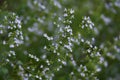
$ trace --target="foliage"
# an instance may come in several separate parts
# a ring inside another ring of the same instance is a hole
[[[17,1],[11,0],[1,0],[0,3],[0,80],[118,80],[120,75],[120,68],[119,70],[120,62],[120,35],[119,31],[120,27],[119,21],[120,21],[119,17],[120,9],[120,0],[99,0],[101,1],[93,0],[92,1],[86,0],[76,0],[78,1],[70,0],[21,0]]]

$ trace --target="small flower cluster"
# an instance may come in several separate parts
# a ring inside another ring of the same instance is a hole
[[[80,33],[82,37],[87,38],[87,39],[92,39],[93,38],[94,39],[94,35],[98,34],[98,31],[96,27],[94,27],[94,23],[91,21],[90,17],[87,17],[85,16],[85,17],[83,17],[82,24],[79,26],[80,27]],[[84,31],[86,31],[84,32]],[[86,33],[85,33],[86,32]]]
[[[10,48],[13,48],[17,46],[17,47],[23,43],[23,34],[21,28],[21,21],[18,16],[14,13],[9,13],[8,16],[5,16],[3,21],[4,21],[3,25],[0,25],[0,30],[1,34],[7,34],[3,36],[5,37],[3,40],[3,45],[8,44]]]
[[[39,58],[38,58],[35,56],[31,54],[28,54],[28,56],[38,62],[39,62]]]
[[[9,57],[17,55],[15,53],[15,51],[9,51],[8,57],[9,55]]]
[[[4,56],[2,60],[2,62],[8,64],[12,67],[14,68],[16,65],[17,60],[16,58],[16,54],[17,56],[15,49],[16,48],[22,44],[23,44],[23,39],[22,26],[20,18],[14,13],[10,12],[9,13],[3,12],[5,13],[3,17],[3,14],[1,17],[0,15],[1,20],[0,23],[1,21],[0,26],[0,30],[1,42],[1,46],[6,47],[4,51],[1,51],[2,56],[4,53]]]
[[[4,52],[7,53],[6,60],[5,58],[5,63],[6,63],[10,64],[11,67],[15,67],[15,63],[14,63],[16,59],[16,52],[13,50],[9,50],[11,51],[6,52],[8,51]]]
[[[115,42],[107,44],[109,45],[110,49],[107,49],[107,46],[103,45],[103,46],[100,47],[103,48],[106,52],[107,53],[106,56],[114,60],[115,59],[116,59],[120,60],[119,53],[120,53],[120,44],[119,46],[120,40],[120,35],[116,37],[112,40]],[[116,54],[117,52],[118,54]],[[111,45],[112,45],[112,46],[111,47]],[[114,51],[116,52],[113,52]]]
[[[94,24],[90,19],[90,17],[86,17],[86,15],[83,19],[82,24],[82,29],[89,27],[91,29],[93,29]]]
[[[65,7],[64,12],[64,16],[65,20],[62,22],[67,25],[72,23],[72,19],[74,18],[74,10],[72,9],[66,9]]]
[[[46,34],[42,35],[49,40],[53,40],[53,37],[50,37]]]

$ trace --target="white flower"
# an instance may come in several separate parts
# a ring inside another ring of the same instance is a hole
[[[13,48],[14,48],[14,45],[12,44],[8,47]]]
[[[66,13],[65,12],[64,17],[67,17],[69,15]]]
[[[74,12],[74,10],[72,9],[70,9],[70,13],[73,14]]]

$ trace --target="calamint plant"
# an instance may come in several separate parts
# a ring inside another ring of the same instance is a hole
[[[3,58],[2,61],[6,63],[2,66],[8,65],[12,66],[15,69],[19,70],[17,74],[17,75],[21,77],[21,79],[37,79],[42,80],[46,79],[50,80],[54,79],[77,79],[75,80],[82,79],[90,79],[94,80],[98,79],[97,76],[97,72],[98,74],[101,70],[101,67],[99,66],[103,65],[104,61],[104,59],[101,54],[101,49],[100,49],[94,44],[95,40],[94,35],[96,35],[95,30],[94,24],[91,20],[90,17],[83,17],[83,19],[81,23],[77,27],[80,29],[76,31],[73,31],[72,26],[73,25],[71,25],[74,19],[74,12],[76,12],[72,9],[67,9],[65,8],[63,16],[59,17],[57,22],[53,22],[53,25],[56,27],[54,35],[49,36],[49,34],[45,33],[44,32],[42,36],[50,43],[43,46],[43,50],[44,54],[40,56],[38,56],[29,52],[23,52],[27,54],[23,56],[29,57],[28,58],[29,62],[28,61],[25,65],[20,59],[16,60],[17,58],[17,54],[15,50],[13,49],[18,47],[21,45],[23,45],[24,41],[22,29],[22,26],[20,18],[14,13],[8,13],[8,15],[6,16],[2,16],[3,21],[1,25],[0,26],[1,39],[2,41],[1,42],[3,46],[8,46],[8,50],[7,50],[2,54],[6,54],[6,58]],[[76,32],[78,33],[73,33]]]
[[[56,31],[55,35],[51,36],[48,36],[48,34],[43,34],[43,35],[51,44],[47,46],[44,46],[44,49],[48,51],[48,54],[46,54],[46,58],[47,56],[51,56],[51,59],[48,60],[48,66],[52,66],[50,70],[49,68],[50,71],[53,70],[52,73],[55,77],[55,79],[59,79],[59,76],[62,74],[62,76],[69,76],[65,78],[67,79],[74,79],[76,80],[81,79],[85,79],[85,80],[89,79],[96,80],[98,79],[97,76],[96,76],[99,71],[101,71],[101,69],[100,65],[103,65],[104,61],[104,60],[101,54],[101,50],[96,46],[95,46],[94,42],[95,40],[94,36],[91,36],[91,39],[89,35],[94,35],[95,33],[94,23],[90,20],[90,17],[84,17],[80,26],[79,27],[78,25],[79,29],[77,34],[74,34],[71,25],[72,21],[74,18],[74,10],[70,9],[65,9],[64,12],[63,19],[58,22],[60,22],[64,24],[62,25],[57,24],[59,23],[54,22],[57,28],[56,27]],[[87,34],[84,33],[88,32],[87,33]],[[89,38],[87,37],[88,35],[89,37]],[[56,64],[57,62],[58,64],[58,65]],[[61,74],[59,74],[60,72]],[[84,32],[85,31],[87,32]]]
[[[120,27],[119,20],[120,14],[120,0],[91,0],[92,1],[86,0],[76,0],[78,1],[72,0],[0,0],[0,80],[120,80],[120,70],[119,65],[120,67],[120,31],[119,33]]]

